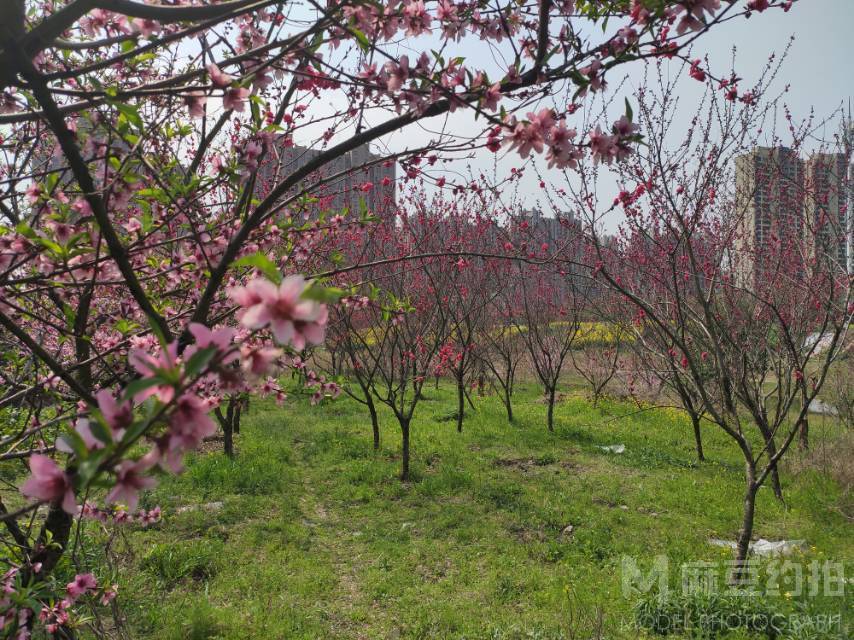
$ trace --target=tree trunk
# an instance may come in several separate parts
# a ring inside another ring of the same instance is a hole
[[[799,448],[803,451],[809,451],[809,413],[807,408],[808,404],[808,398],[806,389],[802,386],[801,391],[803,417],[799,424],[799,432],[798,436],[799,440]]]
[[[401,481],[408,481],[410,473],[410,427],[408,419],[399,418],[402,437],[402,460],[401,473],[400,477]]]
[[[754,519],[756,495],[759,487],[755,485],[754,478],[755,474],[753,469],[748,469],[747,491],[744,498],[742,527],[739,532],[736,544],[736,560],[731,579],[731,581],[737,584],[743,580],[746,573],[746,566],[749,550],[749,545],[752,534]]]
[[[695,441],[695,445],[698,459],[701,462],[705,461],[701,433],[700,417],[692,412],[691,417]]]
[[[230,458],[234,456],[233,441],[233,430],[235,414],[235,408],[236,400],[232,395],[229,400],[226,417],[223,423],[224,443],[224,453]]]
[[[239,401],[237,405],[235,410],[235,414],[233,422],[233,431],[236,435],[240,433],[240,426],[241,416],[243,408],[243,401]]]
[[[371,419],[373,438],[373,448],[375,451],[380,449],[380,435],[377,411],[372,398],[368,392],[365,396]]]
[[[504,403],[506,408],[508,420],[512,425],[513,422],[513,414],[511,396],[508,387],[504,387]]]
[[[556,391],[556,387],[552,387],[549,391],[548,400],[547,422],[548,430],[553,433],[554,430],[554,408]]]
[[[457,412],[457,431],[461,433],[462,432],[465,407],[465,389],[462,370],[456,376],[458,401]]]
[[[214,413],[223,431],[224,437],[224,452],[228,457],[233,457],[233,440],[232,435],[233,429],[234,411],[233,398],[230,398],[227,409],[226,415],[223,415],[221,407],[216,407]]]
[[[765,425],[758,425],[767,445],[767,452],[769,459],[774,457],[777,453],[776,444],[772,433]],[[777,465],[775,465],[770,474],[771,484],[772,489],[776,498],[782,502],[784,501],[782,489]]]

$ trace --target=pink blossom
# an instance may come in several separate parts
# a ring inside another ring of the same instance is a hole
[[[308,285],[301,275],[291,275],[284,279],[278,287],[266,279],[256,279],[251,281],[244,287],[238,287],[230,290],[229,294],[234,301],[244,309],[240,322],[249,329],[258,329],[269,326],[274,337],[279,344],[289,344],[298,350],[305,349],[306,343],[319,344],[323,341],[328,314],[326,306],[315,301],[300,298]]]
[[[408,78],[410,73],[408,56],[404,55],[400,57],[399,63],[395,63],[391,61],[387,62],[384,66],[384,70],[387,76],[387,87],[389,91],[399,91]]]
[[[92,433],[90,421],[85,418],[79,418],[76,422],[75,431],[82,440],[87,451],[91,451],[104,448],[105,443],[100,440]],[[66,453],[73,453],[73,449],[63,437],[57,441],[56,445],[57,449]]]
[[[510,134],[505,135],[503,143],[518,151],[523,158],[528,156],[533,151],[540,153],[543,151],[545,142],[542,128],[538,122],[527,123],[519,122],[514,125]]]
[[[600,127],[597,125],[596,129],[589,134],[589,143],[593,159],[595,163],[602,162],[609,164],[617,155],[618,151],[616,141],[616,136],[609,135],[602,132]]]
[[[497,111],[499,102],[501,98],[500,83],[493,83],[484,93],[481,99],[481,105],[485,110]]]
[[[91,206],[88,201],[84,198],[78,198],[71,206],[72,210],[76,212],[82,217],[87,217],[93,215],[93,212]]]
[[[67,593],[72,600],[75,600],[88,592],[97,589],[97,581],[95,577],[92,573],[86,573],[84,574],[77,574],[72,582],[67,584]]]
[[[169,420],[169,447],[172,451],[193,449],[199,445],[205,437],[213,435],[216,431],[216,425],[208,414],[209,408],[206,402],[199,397],[191,393],[185,393],[178,399],[175,409]]]
[[[105,588],[100,601],[102,605],[107,605],[117,596],[118,586],[117,584],[113,584],[111,587]]]
[[[129,233],[135,233],[142,230],[142,225],[140,221],[136,217],[132,217],[123,225]]]
[[[21,493],[28,497],[51,502],[61,500],[62,509],[71,515],[76,514],[77,508],[74,493],[68,475],[61,470],[51,458],[38,454],[34,454],[30,457],[29,464],[32,476],[21,486]]]
[[[133,423],[133,409],[132,404],[128,401],[119,403],[109,390],[103,389],[96,394],[98,405],[102,415],[117,439],[121,439],[124,434],[125,429]]]
[[[147,38],[160,32],[161,28],[160,23],[152,19],[140,18],[135,18],[130,23],[132,30]]]
[[[550,145],[546,158],[549,168],[553,167],[564,168],[568,167],[573,169],[577,167],[578,160],[582,158],[582,151],[571,141],[576,137],[577,133],[575,129],[567,129],[564,122],[560,122],[557,126],[552,127],[550,131]]]
[[[629,137],[635,134],[639,130],[639,126],[633,123],[624,115],[613,124],[612,131],[621,138]]]
[[[680,4],[676,5],[677,15],[681,12],[685,12],[679,23],[676,30],[678,35],[682,35],[685,31],[692,30],[698,30],[704,27],[704,12],[708,12],[710,18],[714,16],[715,12],[720,8],[720,0],[683,0]]]
[[[189,330],[196,342],[196,347],[200,348],[215,347],[218,351],[223,352],[227,351],[230,347],[236,331],[232,328],[226,327],[222,327],[218,329],[212,330],[200,323],[190,323]]]
[[[113,503],[120,502],[127,505],[131,511],[135,509],[138,502],[138,492],[156,485],[156,479],[142,475],[151,465],[149,461],[144,458],[138,461],[124,460],[115,468],[116,478],[116,484],[108,493],[105,499],[107,503]]]
[[[224,88],[230,85],[235,79],[233,76],[224,72],[214,63],[206,64],[206,69],[213,85],[218,88]]]
[[[223,108],[235,111],[239,113],[243,113],[245,109],[245,102],[250,92],[248,88],[240,87],[232,87],[226,90],[222,98]]]
[[[42,194],[42,186],[38,183],[34,182],[29,185],[25,191],[25,193],[27,200],[30,204],[35,204],[41,198]]]
[[[188,109],[191,118],[201,118],[205,116],[205,110],[207,98],[201,91],[194,91],[184,96],[184,102]]]
[[[694,79],[703,83],[706,79],[706,75],[704,71],[700,68],[701,60],[696,59],[692,61],[689,71],[689,76]]]
[[[177,342],[172,342],[165,350],[161,350],[156,357],[140,349],[132,350],[129,356],[129,363],[144,377],[153,377],[162,373],[174,373],[177,366]],[[161,402],[168,403],[174,398],[174,387],[170,384],[159,384],[140,391],[134,398],[138,403],[153,395],[157,397]]]
[[[417,36],[429,30],[432,18],[426,10],[424,0],[415,0],[407,3],[403,10],[403,21],[406,26],[406,36]]]

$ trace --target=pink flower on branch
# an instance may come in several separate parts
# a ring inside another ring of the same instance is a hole
[[[62,509],[70,514],[76,514],[77,507],[73,490],[70,479],[51,458],[39,454],[35,454],[30,457],[29,464],[32,476],[21,486],[21,493],[27,497],[50,502],[61,501]]]
[[[702,29],[705,25],[705,12],[708,12],[710,18],[714,17],[715,12],[720,8],[720,0],[685,0],[676,6],[677,15],[684,12],[676,28],[677,34],[681,35],[689,30],[693,31]]]
[[[212,63],[206,65],[206,69],[213,85],[218,88],[224,88],[229,86],[235,79],[235,77],[222,71],[216,64]]]
[[[74,580],[67,584],[66,588],[69,598],[73,601],[89,592],[97,589],[97,581],[93,573],[77,574]]]
[[[207,98],[201,91],[194,91],[184,96],[184,102],[188,109],[191,118],[201,118],[205,116],[205,110]]]
[[[145,378],[151,378],[165,373],[169,377],[177,377],[178,367],[177,342],[173,342],[165,350],[161,350],[157,356],[153,356],[140,349],[132,350],[129,356],[130,364]],[[158,384],[143,390],[135,395],[134,399],[138,404],[154,394],[161,402],[168,403],[174,398],[175,390],[173,384]]]
[[[105,499],[107,503],[119,503],[126,504],[130,510],[134,510],[138,502],[138,495],[139,491],[156,486],[156,479],[144,476],[143,472],[151,467],[151,462],[144,458],[139,461],[123,460],[116,468],[116,484],[108,493]]]
[[[240,321],[246,328],[254,330],[269,327],[274,338],[279,344],[290,345],[297,350],[303,350],[307,344],[321,344],[324,338],[328,314],[326,306],[315,301],[302,298],[308,284],[301,275],[290,275],[277,286],[268,280],[259,278],[251,281],[244,287],[236,287],[229,290],[229,294],[233,301],[244,309]]]
[[[243,113],[245,109],[245,102],[250,93],[248,88],[240,87],[231,87],[225,91],[222,101],[224,109],[235,111],[239,113]]]

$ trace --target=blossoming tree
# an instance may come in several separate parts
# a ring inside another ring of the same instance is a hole
[[[769,479],[780,500],[783,494],[777,475],[780,463],[800,432],[811,403],[826,381],[830,367],[842,354],[854,310],[850,277],[838,249],[846,234],[839,195],[846,186],[844,180],[819,180],[822,164],[832,161],[843,167],[852,151],[832,144],[811,152],[803,144],[814,123],[796,124],[788,115],[785,124],[787,141],[784,147],[772,116],[778,103],[767,91],[774,67],[770,67],[744,99],[729,93],[727,82],[710,81],[699,112],[688,125],[683,139],[673,145],[670,135],[678,100],[673,88],[678,76],[657,75],[661,85],[649,84],[636,97],[648,147],[619,169],[625,189],[615,205],[624,208],[625,222],[616,242],[598,244],[597,278],[625,298],[634,310],[631,324],[633,348],[645,351],[654,371],[667,382],[687,387],[684,395],[703,409],[706,420],[727,435],[742,453],[745,464],[745,489],[742,525],[737,537],[736,561],[745,562],[753,529],[757,492]],[[696,61],[684,66],[692,76],[700,76]],[[801,172],[799,154],[806,154],[807,177]]]
[[[358,211],[332,212],[314,193],[341,178],[331,161],[385,135],[455,111],[468,111],[479,125],[461,136],[446,128],[434,137],[364,163],[404,161],[408,178],[423,172],[423,154],[463,151],[482,146],[545,154],[551,166],[570,168],[586,155],[608,160],[627,157],[637,136],[626,121],[576,131],[569,113],[533,106],[556,86],[573,84],[581,95],[603,91],[614,68],[641,58],[671,55],[723,19],[784,2],[722,3],[718,0],[499,3],[493,6],[417,0],[371,4],[290,5],[274,0],[144,2],[133,0],[10,0],[0,4],[0,121],[3,157],[0,202],[0,311],[4,463],[26,465],[30,475],[17,492],[2,495],[5,548],[13,550],[4,584],[4,633],[26,638],[39,623],[51,634],[69,638],[80,623],[77,606],[86,599],[109,601],[116,592],[85,569],[68,585],[56,584],[53,573],[72,541],[75,518],[100,513],[84,496],[135,508],[139,492],[153,485],[157,470],[179,472],[183,456],[217,429],[209,413],[224,394],[265,386],[264,377],[282,356],[322,342],[333,292],[309,280],[323,251],[320,240],[361,216]],[[297,167],[279,171],[296,139],[310,141],[319,151]],[[479,38],[493,53],[479,61],[461,57],[463,39]],[[337,392],[334,384],[306,375],[320,394]],[[398,39],[405,38],[413,54],[401,54]]]

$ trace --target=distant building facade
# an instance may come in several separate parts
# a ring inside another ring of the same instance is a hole
[[[801,198],[803,190],[803,165],[795,150],[781,147],[758,147],[747,153],[736,158],[736,207],[739,217],[738,235],[736,239],[737,265],[737,279],[742,286],[750,285],[761,274],[762,262],[773,242],[797,241],[804,236],[804,223]]]
[[[846,155],[837,153],[817,153],[803,161],[792,148],[780,147],[758,147],[736,158],[736,207],[740,217],[736,249],[736,274],[738,282],[743,286],[754,283],[765,269],[774,268],[780,258],[779,251],[800,253],[791,259],[800,259],[807,263],[819,259],[829,259],[850,270],[852,245],[850,200],[851,187]]]
[[[844,154],[838,153],[829,154],[817,153],[805,161],[805,209],[806,221],[810,234],[812,257],[826,257],[847,269],[850,240],[848,205],[849,192],[847,174],[847,159]]]
[[[393,213],[396,206],[396,163],[372,152],[367,143],[335,158],[308,174],[288,195],[297,195],[302,189],[309,188],[307,195],[318,200],[311,206],[312,211],[321,212],[341,213],[345,208],[355,215],[360,214],[362,201],[368,213],[382,217]],[[301,168],[316,160],[324,151],[285,143],[286,138],[279,137],[259,166],[257,196],[264,197],[275,186]]]

